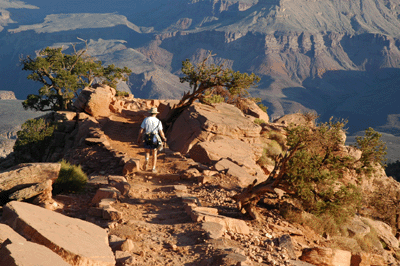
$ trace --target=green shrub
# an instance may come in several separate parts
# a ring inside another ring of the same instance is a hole
[[[13,148],[19,163],[26,162],[30,162],[34,161],[38,162],[42,161],[51,138],[56,128],[56,125],[47,122],[42,118],[38,119],[29,119],[21,126],[21,130],[17,132],[17,140]]]
[[[71,164],[63,160],[61,162],[61,168],[59,176],[56,180],[53,185],[53,194],[68,193],[74,193],[81,192],[84,188],[87,182],[87,175],[85,174],[80,166],[71,165]]]

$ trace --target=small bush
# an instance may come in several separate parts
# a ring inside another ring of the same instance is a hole
[[[254,123],[259,124],[257,125],[266,124],[266,122],[262,119],[256,118],[254,119]]]
[[[201,102],[207,104],[213,104],[225,102],[225,98],[222,96],[217,94],[209,95],[207,93],[205,97],[201,99]]]
[[[53,194],[68,193],[76,193],[81,192],[84,188],[87,182],[87,175],[85,174],[80,166],[71,165],[71,164],[63,160],[61,162],[61,168],[59,176],[53,185]]]
[[[129,95],[129,93],[128,92],[116,90],[116,96],[119,97],[128,97]]]

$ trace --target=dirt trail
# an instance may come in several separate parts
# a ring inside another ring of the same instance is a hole
[[[201,237],[199,226],[193,223],[185,211],[182,200],[176,196],[173,185],[182,185],[191,186],[192,182],[182,181],[164,180],[165,174],[174,174],[177,170],[175,166],[185,161],[181,158],[172,156],[172,153],[161,152],[158,156],[157,167],[159,173],[155,174],[147,171],[140,172],[128,177],[128,181],[131,185],[129,196],[124,198],[114,207],[123,213],[123,222],[112,224],[110,233],[124,239],[132,239],[137,246],[134,251],[132,265],[197,265],[202,255],[193,250]],[[143,117],[131,118],[114,115],[101,128],[109,139],[112,148],[128,155],[133,158],[140,158],[142,164],[144,161],[144,148],[139,146],[136,142]]]
[[[251,221],[247,216],[240,213],[231,197],[240,190],[235,186],[237,180],[220,173],[208,178],[209,182],[202,184],[197,177],[203,174],[190,166],[195,162],[167,149],[158,156],[157,168],[159,172],[155,174],[148,171],[140,171],[126,177],[131,186],[130,192],[112,207],[123,213],[123,219],[111,222],[88,216],[86,211],[90,205],[90,195],[84,195],[74,202],[80,202],[80,217],[89,221],[110,229],[109,234],[114,239],[132,239],[135,246],[131,252],[117,252],[117,257],[127,258],[125,265],[238,265],[217,263],[215,258],[221,258],[221,252],[229,252],[247,257],[251,264],[239,264],[243,265],[290,265],[283,263],[277,263],[287,260],[287,256],[279,248],[264,243],[271,243],[271,238],[284,234],[284,230],[280,232],[275,228],[282,228],[290,225],[277,216],[277,211],[260,208],[261,213],[265,219],[261,221]],[[218,209],[218,214],[245,221],[250,228],[250,235],[245,235],[227,231],[220,240],[208,240],[200,223],[193,222],[190,216],[186,213],[184,203],[181,198],[182,194],[197,198],[201,206]],[[144,149],[136,143],[138,134],[143,117],[124,117],[120,115],[114,115],[101,122],[101,129],[107,137],[112,149],[125,154],[132,158],[140,158],[144,163]],[[109,153],[104,151],[99,146],[92,146],[76,152],[77,159],[83,163],[90,164],[90,169],[97,169],[95,173],[101,175],[103,171],[107,174],[122,175],[122,169]],[[301,234],[292,236],[297,242],[307,244]],[[300,232],[295,227],[291,226],[291,231]],[[63,211],[68,215],[67,210]],[[69,215],[73,216],[72,211]]]

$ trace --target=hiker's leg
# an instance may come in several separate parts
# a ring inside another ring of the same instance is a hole
[[[157,157],[157,149],[153,149],[153,155],[152,153],[153,157],[153,169],[156,169]]]
[[[147,170],[148,165],[149,161],[150,153],[150,149],[145,149],[145,161],[144,170]]]

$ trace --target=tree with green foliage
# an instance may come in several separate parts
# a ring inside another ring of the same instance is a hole
[[[78,95],[80,90],[87,86],[91,85],[95,82],[105,84],[115,88],[119,81],[125,81],[131,72],[127,67],[119,68],[112,64],[104,67],[101,62],[86,54],[88,48],[76,51],[74,45],[74,54],[64,54],[62,48],[52,48],[48,47],[40,51],[36,59],[29,56],[21,59],[22,69],[31,72],[27,78],[31,80],[39,82],[43,85],[39,90],[38,95],[30,94],[23,103],[23,107],[26,109],[30,108],[39,111],[49,111],[66,110]]]
[[[340,182],[343,177],[344,169],[352,169],[355,160],[349,156],[343,156],[340,151],[340,146],[344,144],[342,137],[346,121],[338,121],[334,122],[331,120],[328,122],[319,124],[316,128],[312,128],[305,126],[288,127],[287,146],[292,147],[298,146],[297,150],[287,164],[283,181],[292,190],[295,197],[301,200],[304,209],[316,215],[328,214],[338,222],[343,222],[354,214],[360,202],[361,196],[357,187],[352,184]]]
[[[230,68],[225,67],[223,63],[219,65],[208,63],[213,56],[210,52],[207,57],[199,63],[195,65],[188,59],[182,62],[182,69],[183,77],[179,78],[181,83],[188,82],[191,90],[185,93],[177,105],[174,106],[172,114],[168,116],[173,119],[185,109],[191,105],[197,100],[207,104],[219,102],[225,102],[234,104],[241,98],[249,96],[248,89],[256,83],[260,81],[260,78],[253,73],[251,74],[236,72]]]
[[[21,126],[21,130],[17,132],[17,140],[13,148],[16,156],[16,158],[19,163],[26,162],[39,162],[43,161],[43,156],[45,155],[46,149],[55,129],[56,129],[56,125],[48,123],[44,118],[40,118],[38,119],[29,119]]]

